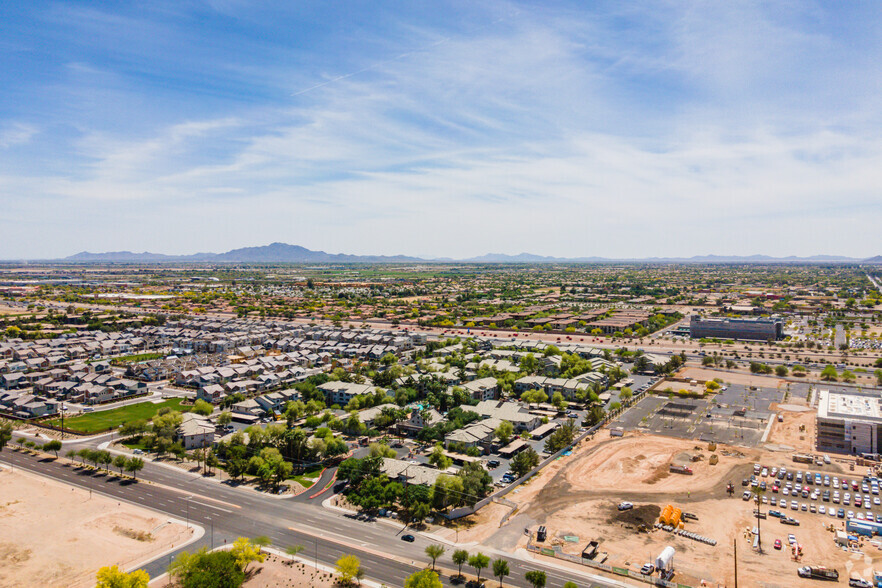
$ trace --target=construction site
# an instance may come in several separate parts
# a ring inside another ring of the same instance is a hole
[[[868,469],[853,459],[809,460],[813,463],[795,463],[792,456],[811,453],[815,414],[803,404],[770,405],[780,418],[771,418],[765,442],[753,447],[718,444],[630,430],[621,438],[602,429],[506,497],[506,504],[492,504],[475,514],[469,528],[459,531],[460,540],[479,540],[500,549],[512,551],[526,549],[540,558],[554,557],[563,565],[582,567],[645,579],[639,571],[654,570],[653,580],[668,579],[673,586],[734,586],[737,572],[738,586],[809,586],[816,580],[797,577],[798,567],[821,566],[838,570],[840,576],[872,580],[875,568],[882,568],[880,541],[847,533],[851,540],[842,541],[848,519],[819,513],[822,504],[800,497],[796,511],[771,488],[775,479],[767,475],[773,468],[824,475],[859,481]],[[748,483],[752,476],[768,488],[759,504],[762,519],[757,520],[755,498]],[[781,522],[784,517],[799,520],[797,526]],[[672,563],[660,556],[673,548]],[[781,518],[767,514],[778,509],[785,511]],[[671,569],[655,570],[660,562]],[[783,508],[770,503],[780,498]]]

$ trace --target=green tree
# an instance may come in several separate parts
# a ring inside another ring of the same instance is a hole
[[[462,577],[462,566],[468,562],[469,558],[469,554],[467,550],[460,549],[454,551],[452,555],[452,560],[454,564],[458,566],[458,575]]]
[[[371,443],[369,446],[369,452],[370,456],[375,457],[395,458],[397,455],[396,451],[387,445],[383,443]]]
[[[125,466],[125,470],[132,473],[133,477],[136,478],[137,471],[141,470],[144,466],[144,461],[140,458],[135,457],[128,459]]]
[[[353,579],[357,579],[360,575],[361,570],[360,561],[355,555],[344,555],[336,561],[336,570],[340,577],[340,581],[345,585],[348,585],[352,583]]]
[[[113,465],[119,469],[120,474],[122,474],[127,462],[127,458],[123,455],[114,456]]]
[[[442,444],[439,441],[434,447],[428,458],[429,463],[441,470],[445,470],[451,466],[452,460],[445,454],[445,450]]]
[[[195,413],[203,416],[207,416],[211,415],[214,410],[213,405],[201,399],[197,399],[194,404],[191,410]]]
[[[525,575],[526,580],[535,588],[544,588],[546,585],[547,579],[545,571],[531,570],[533,571],[528,571]]]
[[[578,585],[571,581],[569,581],[564,584],[563,588],[578,588]]]
[[[229,552],[234,558],[239,569],[246,573],[247,567],[250,563],[255,561],[259,562],[263,562],[266,556],[262,551],[260,545],[245,537],[240,537],[235,540]]]
[[[178,584],[182,588],[238,588],[244,583],[245,574],[240,568],[233,554],[229,551],[221,551],[209,552],[207,548],[203,548],[193,554],[186,552],[181,553],[168,568],[169,575],[176,579]]]
[[[13,428],[11,423],[7,422],[0,422],[0,450],[1,452],[10,441],[11,441],[13,433]]]
[[[433,544],[426,546],[425,551],[426,555],[430,557],[432,561],[432,569],[434,572],[436,560],[446,551],[441,545]]]
[[[511,469],[516,475],[519,478],[525,475],[538,465],[540,461],[539,455],[530,446],[527,449],[520,452],[511,460],[510,465]]]
[[[822,380],[829,381],[837,381],[838,377],[838,374],[834,366],[829,364],[821,371],[821,376]]]
[[[511,422],[507,421],[502,421],[498,426],[494,432],[494,434],[501,444],[506,445],[509,441],[514,431],[514,428]]]
[[[502,587],[503,583],[503,578],[510,574],[510,570],[508,562],[502,558],[494,560],[493,565],[493,575],[499,579],[499,586]]]
[[[486,569],[490,562],[490,558],[480,552],[479,552],[473,556],[470,556],[468,560],[469,565],[475,569],[477,578],[480,583],[481,577],[481,570]]]
[[[229,425],[232,421],[232,413],[229,411],[224,411],[219,414],[217,419],[217,423],[223,426]]]
[[[775,371],[776,375],[780,377],[784,377],[788,375],[788,368],[783,365],[780,365],[776,366]]]
[[[128,573],[121,570],[116,565],[101,567],[96,574],[96,588],[147,588],[150,578],[146,571],[138,570]]]
[[[423,570],[413,574],[405,579],[404,588],[443,588],[438,574],[432,570]]]
[[[54,452],[56,459],[58,458],[58,452],[62,447],[61,441],[57,440],[51,440],[44,445],[43,448],[44,451],[50,451]]]

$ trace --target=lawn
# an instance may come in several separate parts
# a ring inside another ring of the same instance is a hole
[[[116,361],[123,362],[130,362],[134,363],[153,360],[158,359],[165,357],[165,354],[161,353],[144,353],[142,354],[138,354],[130,355],[114,358]]]
[[[318,467],[308,471],[301,475],[292,476],[291,478],[299,483],[306,488],[310,488],[317,481],[324,469],[320,467]]]
[[[165,407],[183,412],[190,411],[190,406],[181,406],[182,398],[173,398],[160,403],[144,402],[109,410],[83,414],[75,417],[65,418],[65,429],[85,433],[96,433],[106,431],[116,427],[123,423],[141,420],[150,420],[161,408]],[[61,419],[53,419],[47,423],[57,427],[61,427]]]

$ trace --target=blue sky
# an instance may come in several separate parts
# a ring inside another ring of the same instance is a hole
[[[55,257],[82,251],[130,250],[169,253],[216,251],[280,241],[333,252],[465,257],[491,252],[622,257],[736,254],[873,256],[882,253],[882,108],[882,40],[877,2],[822,3],[680,2],[253,2],[238,0],[147,2],[31,2],[0,4],[0,259]]]

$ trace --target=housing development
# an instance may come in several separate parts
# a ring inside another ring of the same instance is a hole
[[[493,560],[506,562],[513,586],[540,572],[582,585],[733,585],[737,565],[739,582],[809,585],[821,569],[875,582],[882,521],[877,473],[882,439],[882,294],[874,284],[874,265],[650,265],[335,265],[213,266],[60,264],[4,267],[0,383],[4,476],[19,472],[8,493],[36,482],[72,484],[74,500],[116,500],[125,512],[101,518],[71,504],[63,515],[72,538],[84,523],[100,530],[91,540],[118,535],[111,561],[186,584],[189,572],[168,561],[240,542],[233,552],[253,552],[281,583],[286,557],[309,564],[299,582],[305,585],[326,574],[400,586],[433,558],[441,584],[485,581]],[[29,574],[47,584],[78,577],[85,584],[111,562],[98,551],[59,569],[41,555],[4,569],[4,583]],[[16,493],[10,516],[23,517],[38,505]],[[42,526],[12,533],[23,550]],[[848,567],[856,552],[864,556],[867,568]]]
[[[264,0],[27,0],[0,5],[0,588],[808,588],[827,581],[856,588],[882,588],[882,109],[882,13],[877,2],[637,2],[552,0],[343,2]]]

